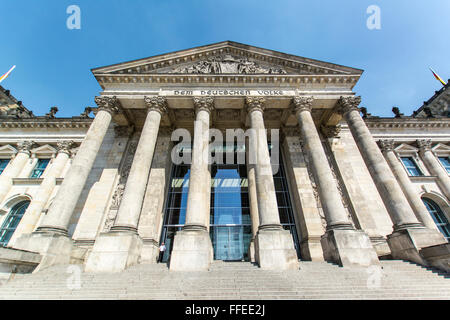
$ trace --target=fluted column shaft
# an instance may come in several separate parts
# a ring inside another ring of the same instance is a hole
[[[208,164],[209,146],[209,137],[210,115],[213,105],[213,98],[209,97],[205,97],[199,98],[195,97],[194,102],[196,113],[196,120],[194,124],[194,137],[192,155],[192,160],[189,181],[189,186],[184,230],[207,230],[209,223],[210,209],[211,175]]]
[[[159,97],[146,97],[145,101],[148,108],[148,113],[146,119],[133,160],[132,164],[114,226],[111,229],[111,231],[128,231],[137,232],[137,227],[144,198],[157,139],[162,114],[167,111],[165,98]]]
[[[327,224],[327,229],[354,229],[344,207],[333,175],[330,167],[321,141],[317,130],[311,115],[312,97],[294,97],[295,112],[297,116],[301,133],[301,137],[311,160],[313,174],[316,180],[319,195]]]
[[[428,169],[432,175],[437,176],[437,182],[440,188],[446,197],[450,200],[450,178],[446,170],[442,167],[437,158],[433,153],[431,147],[431,140],[418,140],[417,142],[420,149],[420,153],[423,160]]]
[[[249,144],[250,143],[246,142],[246,165],[247,169],[248,189],[249,202],[251,222],[252,222],[252,238],[255,237],[258,230],[259,224],[258,202],[257,197],[256,181],[255,172],[255,165],[249,161]]]
[[[61,186],[47,214],[36,231],[51,232],[66,235],[72,215],[79,198],[95,160],[98,152],[111,122],[113,113],[118,111],[118,102],[116,98],[102,97],[97,97],[96,102],[100,108],[87,133],[74,159],[70,169]]]
[[[400,162],[395,153],[393,148],[394,146],[393,140],[381,140],[380,143],[383,153],[394,175],[397,179],[410,205],[420,222],[422,222],[427,228],[434,229],[438,229],[416,190],[414,188],[407,173]]]
[[[32,200],[23,217],[17,229],[17,234],[27,234],[32,232],[35,228],[41,213],[49,199],[56,184],[56,179],[60,177],[70,155],[70,149],[73,144],[73,141],[60,141],[57,146],[58,152],[56,157],[52,163],[40,186],[36,195]]]
[[[18,147],[19,151],[11,162],[3,172],[0,176],[0,203],[3,202],[12,185],[12,179],[18,177],[20,173],[29,159],[31,154],[30,150],[34,143],[35,142],[29,141],[23,141],[18,143]]]
[[[280,229],[281,227],[276,196],[267,138],[264,123],[263,114],[265,107],[265,99],[261,97],[249,97],[246,99],[247,109],[249,115],[251,128],[251,134],[249,143],[250,161],[255,161],[255,177],[259,218],[259,229],[275,228]],[[256,159],[254,159],[251,155],[256,155]]]
[[[366,125],[359,113],[358,106],[360,102],[360,97],[348,96],[350,97],[341,97],[338,104],[338,112],[344,115],[354,139],[359,149],[367,167],[378,190],[394,225],[395,230],[411,227],[419,227],[423,225],[418,221],[409,204],[398,183]]]

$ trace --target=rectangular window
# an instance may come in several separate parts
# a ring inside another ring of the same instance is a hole
[[[38,161],[30,176],[30,178],[34,178],[35,179],[40,178],[47,166],[50,161],[50,159],[38,159]]]
[[[410,176],[421,176],[423,175],[416,163],[413,159],[412,157],[401,157],[401,159],[408,172]]]
[[[450,162],[449,157],[439,157],[439,159],[441,163],[444,167],[449,175],[450,173]]]
[[[8,164],[10,160],[8,159],[0,159],[0,176]]]

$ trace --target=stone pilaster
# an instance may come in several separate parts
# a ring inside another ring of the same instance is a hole
[[[256,260],[262,269],[284,270],[289,269],[298,269],[299,265],[297,255],[290,232],[282,228],[280,221],[274,183],[267,138],[264,122],[263,115],[265,108],[265,98],[261,97],[246,97],[247,111],[251,125],[249,141],[249,160],[248,164],[254,164],[259,220],[259,225],[255,240],[255,250]]]
[[[40,226],[32,233],[28,239],[22,237],[20,243],[16,240],[16,245],[27,250],[42,253],[43,259],[38,268],[43,268],[55,264],[62,264],[69,263],[72,249],[72,241],[68,237],[68,226],[77,202],[85,184],[112,118],[113,114],[119,112],[120,104],[116,97],[96,97],[95,100],[99,107],[97,114],[88,131],[74,159],[70,169]]]
[[[407,173],[401,164],[394,150],[394,140],[380,140],[379,142],[381,150],[385,157],[394,175],[398,181],[406,197],[418,220],[422,223],[428,228],[437,230],[437,227],[425,206],[419,195],[414,188]]]
[[[15,234],[21,235],[25,234],[29,234],[33,232],[41,214],[51,195],[56,184],[56,179],[60,177],[70,156],[70,151],[74,144],[74,141],[57,141],[57,154],[47,171],[48,171],[40,186],[36,195],[32,200],[16,230]],[[14,248],[15,237],[11,241],[12,245]]]
[[[96,241],[86,264],[86,271],[101,271],[118,272],[123,270],[130,266],[138,263],[142,246],[142,239],[138,236],[137,231],[138,224],[155,148],[161,119],[162,115],[167,111],[167,103],[164,97],[155,96],[157,97],[145,97],[145,103],[148,109],[148,113],[146,119],[133,160],[115,222],[109,233],[101,234]]]
[[[450,200],[450,177],[446,171],[439,162],[439,161],[433,152],[431,147],[432,145],[431,140],[421,139],[423,140],[417,140],[417,144],[419,148],[419,152],[424,162],[431,174],[437,177],[437,182],[444,195]]]
[[[312,117],[311,113],[313,97],[297,96],[293,98],[294,111],[298,119],[302,139],[307,153],[310,159],[314,178],[317,184],[318,191],[327,224],[327,229],[321,240],[325,259],[337,262],[343,266],[352,265],[370,265],[379,263],[376,253],[366,233],[361,230],[355,230],[348,216],[343,204],[337,185],[330,167],[320,138]]]
[[[31,149],[35,143],[32,141],[22,141],[17,144],[17,149],[18,151],[14,158],[8,166],[3,172],[0,176],[0,204],[4,201],[12,185],[12,179],[18,177],[20,173],[29,159],[31,154]]]
[[[209,170],[208,160],[209,158],[209,136],[210,114],[214,107],[214,101],[212,97],[194,97],[194,103],[196,114],[196,120],[194,124],[194,136],[188,195],[186,213],[186,221],[182,231],[176,232],[170,263],[170,269],[175,271],[204,270],[208,269],[213,258],[212,245],[208,230],[210,209],[211,174]]]
[[[340,97],[336,111],[342,114],[347,122],[350,130],[360,151],[363,158],[394,225],[394,232],[388,236],[388,243],[393,257],[397,259],[405,259],[414,261],[423,264],[427,264],[420,255],[419,250],[424,247],[441,244],[444,239],[442,235],[437,231],[425,228],[416,217],[397,180],[390,169],[378,146],[372,136],[364,121],[360,116],[358,106],[362,98],[353,96]]]

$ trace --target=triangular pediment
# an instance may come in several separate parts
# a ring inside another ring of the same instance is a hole
[[[408,144],[403,143],[401,144],[395,148],[395,151],[400,154],[415,154],[420,150]]]
[[[443,155],[447,156],[450,155],[450,146],[444,145],[446,144],[438,143],[437,145],[432,148],[432,149],[435,153],[439,155]]]
[[[9,157],[12,156],[17,153],[17,149],[12,146],[8,144],[9,145],[1,146],[0,149],[0,157],[3,156]]]
[[[218,43],[151,57],[147,58],[94,69],[91,71],[96,75],[157,75],[162,74],[175,75],[179,74],[184,75],[188,74],[227,75],[233,74],[246,75],[347,75],[358,76],[362,74],[362,70],[288,54],[228,41]]]
[[[55,148],[50,145],[47,144],[33,149],[32,148],[31,153],[37,156],[51,156],[55,154],[56,154],[57,151],[56,148]]]

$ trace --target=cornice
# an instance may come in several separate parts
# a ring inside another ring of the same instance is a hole
[[[93,120],[92,118],[86,119],[53,119],[49,121],[45,119],[38,119],[23,119],[8,121],[0,121],[0,128],[64,128],[62,129],[69,128],[89,128]]]
[[[392,118],[388,119],[379,119],[381,118],[369,119],[369,118],[364,120],[369,129],[399,128],[450,128],[450,118],[444,118],[436,119],[438,118],[430,119],[404,119],[404,118],[400,120]]]
[[[359,79],[360,75],[356,74],[344,75],[323,74],[319,75],[290,75],[268,74],[177,74],[95,74],[96,80],[101,84],[154,84],[163,84],[167,85],[172,84],[348,84],[355,85]]]

